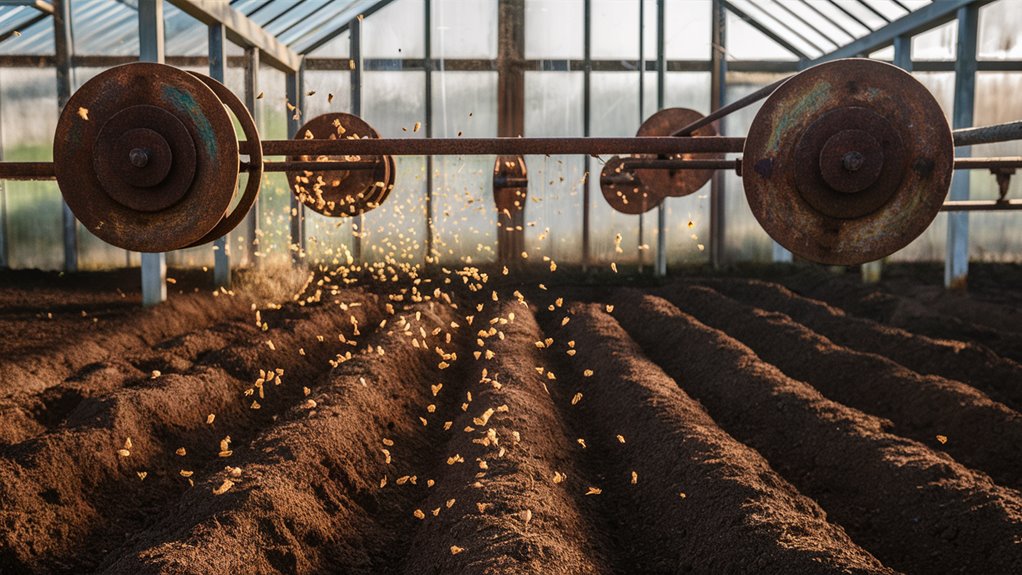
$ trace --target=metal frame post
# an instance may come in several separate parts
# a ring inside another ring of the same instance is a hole
[[[657,110],[663,110],[665,103],[666,58],[665,53],[665,0],[657,0]],[[666,222],[666,207],[667,197],[657,207],[657,250],[655,270],[655,275],[662,277],[667,275],[666,231],[667,227]]]
[[[638,41],[639,45],[638,60],[639,79],[638,88],[638,96],[639,100],[638,111],[640,126],[645,119],[644,112],[645,82],[644,37],[645,5],[645,0],[639,0],[639,22]],[[644,255],[643,250],[644,228],[644,214],[640,213],[638,217],[638,243],[637,247],[638,269],[638,273],[642,274],[644,270]]]
[[[295,109],[288,108],[288,136],[294,139],[303,122],[304,100],[304,62],[297,72],[287,73],[286,78],[287,100]],[[303,264],[305,260],[305,226],[304,218],[305,214],[304,205],[295,195],[290,194],[290,215],[289,219],[290,235],[290,242],[289,249],[292,255],[292,263],[297,266]]]
[[[5,180],[0,179],[0,270],[8,269],[10,266],[8,236],[7,199],[7,192]],[[4,140],[3,135],[3,124],[0,120],[0,161],[3,161],[4,155],[3,144]],[[2,110],[2,84],[0,84],[0,110]]]
[[[225,55],[226,33],[223,24],[210,24],[208,28],[209,73],[212,78],[222,83],[225,79]],[[231,287],[231,274],[228,235],[217,238],[214,242],[214,286],[219,287]]]
[[[711,94],[710,111],[712,112],[723,106],[726,98],[726,77],[727,73],[726,52],[726,9],[722,0],[713,0],[711,16]],[[714,268],[720,268],[725,262],[725,183],[723,171],[715,171],[711,180],[710,197],[710,224],[709,235],[710,259]],[[718,121],[718,132],[724,134],[724,120]]]
[[[584,0],[583,5],[584,14],[583,23],[583,41],[584,45],[583,56],[583,136],[588,138],[591,134],[591,73],[592,69],[591,50],[591,15],[592,11],[591,0]],[[582,261],[582,271],[587,273],[591,260],[590,236],[591,232],[590,215],[590,189],[592,185],[591,160],[589,156],[584,156],[584,165],[586,177],[583,188]],[[599,176],[595,179],[598,185]]]
[[[139,0],[138,5],[140,56],[140,61],[163,63],[165,61],[163,0]],[[167,299],[166,274],[166,253],[142,253],[141,258],[142,292],[143,305],[148,307],[161,303]]]
[[[893,60],[892,64],[908,72],[912,72],[911,46],[913,37],[905,35],[896,37],[893,44],[894,52]],[[863,283],[878,283],[882,278],[884,264],[884,260],[883,259],[865,263],[861,267],[861,275]]]
[[[525,130],[525,73],[522,64],[525,52],[525,2],[521,0],[501,0],[498,4],[497,113],[497,136],[508,138],[521,137]],[[525,232],[523,222],[525,206],[522,211],[512,213],[509,218],[500,212],[496,216],[498,262],[516,268],[522,265],[521,253],[525,248],[524,238]]]
[[[257,127],[261,128],[261,117],[260,108],[257,98],[259,91],[259,78],[260,54],[258,49],[250,47],[245,49],[245,103]],[[247,216],[248,226],[247,240],[249,253],[249,265],[258,266],[261,260],[261,253],[259,252],[260,202],[258,194]]]
[[[432,0],[424,0],[424,74],[425,78],[424,107],[424,134],[426,138],[433,138],[433,100],[432,73],[434,68],[432,56]],[[434,262],[433,211],[433,180],[434,156],[425,156],[425,213],[426,221],[425,252],[424,263]]]
[[[952,125],[955,129],[973,126],[977,63],[976,56],[979,7],[973,3],[957,10],[958,32],[955,66],[955,84]],[[945,288],[963,291],[967,288],[969,257],[969,212],[948,213],[947,241],[945,265]],[[970,196],[970,184],[969,171],[963,170],[954,175],[950,192],[950,200],[967,200]],[[971,147],[957,147],[956,157],[971,157]]]
[[[53,0],[54,37],[55,41],[55,63],[57,86],[57,96],[58,112],[62,111],[72,94],[72,86],[71,73],[73,49],[73,41],[71,25],[71,11],[70,0]],[[77,221],[73,213],[62,198],[62,228],[64,255],[64,272],[75,272],[78,268],[78,232]]]
[[[351,101],[351,113],[356,116],[362,116],[363,75],[362,75],[364,64],[362,52],[362,17],[360,14],[349,23],[350,57],[350,79]],[[358,214],[352,220],[352,256],[356,264],[362,264],[363,254],[364,218],[363,214]]]

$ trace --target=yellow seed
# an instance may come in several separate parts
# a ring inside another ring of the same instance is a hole
[[[578,438],[577,441],[577,443],[581,445],[584,450],[587,446],[585,440],[582,438]]]
[[[633,485],[637,484],[638,475],[637,472],[633,471],[631,473],[631,484]]]
[[[581,392],[577,392],[572,398],[571,403],[572,405],[576,405],[582,399],[583,395]]]
[[[185,456],[187,453],[185,448],[184,447],[180,447],[175,451],[176,455],[181,456]]]
[[[456,555],[464,551],[464,549],[458,546],[454,545],[453,544],[450,548],[450,550],[452,555]]]
[[[607,303],[606,308],[607,313],[612,313],[614,310],[614,305],[610,304],[608,304]]]
[[[156,379],[160,377],[162,373],[158,370],[152,370],[151,375],[151,379]]]
[[[133,445],[131,440],[129,436],[125,441],[124,444],[123,448],[127,450],[133,449]]]
[[[180,470],[179,473],[182,477],[189,478],[193,475],[193,471],[184,470]]]
[[[619,442],[619,443],[623,444],[625,443],[625,439],[623,435],[618,434],[616,437]]]
[[[79,107],[78,110],[78,114],[82,119],[88,121],[89,119],[88,114],[89,110],[83,107]]]
[[[213,490],[213,494],[218,496],[224,494],[229,490],[235,485],[233,481],[229,479],[224,479],[223,483],[217,488]]]
[[[130,455],[130,451],[126,449],[119,449],[118,451],[117,449],[117,454],[121,457],[129,457]]]
[[[421,520],[425,518],[425,513],[420,509],[414,509],[416,510],[412,513],[414,517]]]
[[[215,414],[209,414],[207,417],[206,423],[210,425],[213,424],[214,421],[216,417]]]
[[[590,486],[587,491],[585,495],[598,495],[602,493],[602,489],[595,487]]]
[[[684,492],[680,492],[679,495],[681,499],[685,499],[687,496]]]
[[[936,438],[938,442],[942,444],[946,444],[948,440],[947,436],[943,435],[936,435]]]
[[[453,498],[446,501],[446,508],[450,509],[454,504],[456,500]]]
[[[144,481],[146,478],[148,474],[147,472],[143,471],[139,472],[137,472],[137,477],[138,475],[139,479]]]
[[[224,458],[230,457],[233,453],[233,451],[231,450],[224,450],[219,452],[219,457]]]

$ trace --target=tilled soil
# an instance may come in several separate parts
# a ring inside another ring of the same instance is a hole
[[[167,305],[141,312],[133,295],[116,291],[118,275],[72,279],[11,272],[0,277],[0,326],[9,332],[45,324],[23,341],[5,342],[0,352],[0,573],[776,573],[1022,573],[1021,366],[983,341],[924,335],[854,315],[767,281],[716,278],[637,289],[572,285],[503,285],[471,267],[443,276],[361,287],[330,273],[311,278],[274,304],[246,292],[213,294],[183,284]],[[969,306],[972,325],[1001,330],[981,313],[1018,313],[1012,299]],[[797,277],[786,284],[804,288],[811,283]]]

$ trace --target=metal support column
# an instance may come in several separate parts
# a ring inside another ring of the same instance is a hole
[[[226,63],[225,50],[226,38],[225,29],[222,24],[211,24],[208,28],[209,73],[212,78],[222,83],[225,81],[225,69]],[[230,287],[231,283],[230,257],[228,235],[214,240],[214,286],[219,287]]]
[[[350,22],[349,27],[350,51],[350,78],[351,100],[351,113],[356,116],[362,117],[363,71],[364,63],[362,53],[362,16],[360,15]],[[352,224],[353,235],[352,242],[352,257],[358,266],[363,263],[363,257],[364,217],[361,213],[353,217]]]
[[[58,112],[62,111],[72,94],[72,84],[71,73],[73,49],[73,41],[71,23],[71,11],[70,0],[53,0],[53,12],[55,47],[55,64],[57,84],[57,94]],[[64,256],[64,271],[69,272],[78,271],[78,233],[77,220],[66,203],[62,199],[62,221]]]
[[[288,109],[288,131],[289,137],[295,137],[303,122],[304,96],[304,61],[299,71],[286,74],[287,101],[290,105]],[[290,242],[289,249],[292,255],[292,262],[295,266],[304,264],[305,259],[305,243],[304,206],[294,194],[290,194]]]
[[[244,93],[246,105],[257,127],[261,129],[261,116],[259,103],[257,99],[259,92],[259,72],[260,58],[258,49],[250,47],[245,50],[245,89]],[[258,195],[247,216],[248,228],[247,242],[249,254],[249,265],[258,266],[261,259],[259,232],[260,224],[260,201]]]
[[[665,0],[657,0],[657,110],[663,110],[665,103],[665,90],[666,68],[665,45]],[[666,237],[666,207],[667,197],[657,207],[657,247],[656,254],[655,275],[661,277],[666,276],[667,270]]]
[[[639,0],[639,22],[638,41],[639,45],[638,58],[638,68],[639,72],[638,93],[639,104],[638,108],[640,125],[645,119],[644,111],[645,83],[644,34],[645,10],[645,0]],[[644,273],[644,254],[643,250],[644,228],[644,214],[640,213],[638,217],[638,245],[637,249],[638,267],[638,274]]]
[[[911,46],[912,40],[911,36],[904,35],[896,37],[893,44],[894,51],[893,64],[908,72],[912,72]],[[865,263],[861,267],[861,275],[863,283],[878,283],[882,278],[882,273],[884,265],[884,260],[883,259]]]
[[[521,137],[525,130],[525,74],[523,65],[525,50],[525,0],[500,0],[498,4],[498,47],[497,70],[498,77],[497,126],[497,136],[509,138]],[[524,210],[506,214],[497,213],[497,244],[498,262],[514,269],[525,264],[520,255],[525,249]]]
[[[726,9],[723,0],[713,0],[711,16],[711,94],[710,111],[712,112],[724,105],[726,97],[726,76],[727,72],[726,53]],[[710,199],[710,215],[709,236],[710,259],[714,268],[720,268],[725,262],[725,248],[724,244],[725,234],[725,171],[716,170],[711,180]],[[724,120],[718,122],[718,132],[724,134]]]
[[[583,5],[584,12],[583,65],[583,136],[587,137],[591,136],[591,73],[592,69],[591,52],[591,19],[592,11],[591,0],[584,0]],[[591,160],[589,156],[584,156],[584,167],[586,176],[583,188],[582,257],[582,271],[587,273],[591,260],[590,235],[591,231],[590,218],[590,190],[593,181],[599,184],[599,173],[593,180],[591,170]]]
[[[433,70],[432,47],[432,0],[424,0],[424,74],[425,78],[424,105],[424,134],[426,138],[433,138],[433,97],[432,74]],[[433,254],[434,232],[433,182],[434,156],[425,156],[425,216],[426,220],[425,241],[425,256],[424,260],[426,264],[435,263]]]
[[[165,61],[163,0],[139,0],[138,5],[140,52],[140,61],[163,63]],[[143,306],[152,306],[165,301],[167,296],[166,279],[166,253],[142,253],[141,258],[142,290]]]
[[[957,10],[958,32],[955,66],[955,86],[952,119],[953,129],[973,126],[977,62],[976,57],[978,30],[978,5],[971,4]],[[968,236],[969,230],[969,212],[953,212],[948,214],[948,223],[945,268],[945,288],[964,291],[967,287],[969,248]],[[969,170],[960,170],[954,174],[950,194],[950,200],[968,200],[970,195]],[[956,157],[971,157],[971,147],[960,147],[956,150]]]
[[[7,201],[7,191],[5,181],[0,178],[0,270],[6,269],[10,268],[8,234]],[[0,120],[0,161],[3,161],[4,154],[3,145],[3,122]],[[2,110],[2,85],[0,85],[0,110]]]

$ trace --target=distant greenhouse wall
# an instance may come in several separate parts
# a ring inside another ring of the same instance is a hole
[[[594,264],[636,263],[641,242],[646,263],[653,261],[656,242],[656,211],[645,214],[640,241],[639,218],[615,213],[603,200],[598,187],[599,159],[573,156],[528,156],[530,181],[525,245],[531,257],[547,256],[564,263],[582,262],[582,200],[586,185],[590,186],[591,246]],[[497,1],[433,0],[431,51],[439,66],[432,74],[434,137],[492,137],[497,135]],[[525,0],[525,58],[542,64],[525,72],[525,136],[578,136],[583,134],[583,70],[569,64],[583,57],[583,0]],[[363,117],[385,137],[425,137],[414,128],[425,120],[425,71],[405,62],[424,58],[424,0],[396,0],[364,20]],[[643,100],[639,97],[639,3],[634,0],[592,0],[592,59],[619,63],[614,71],[591,72],[591,136],[633,136],[641,121],[657,110],[657,73],[646,67]],[[489,182],[494,156],[468,158],[448,157],[434,159],[434,242],[443,262],[496,260],[496,215]],[[0,118],[3,130],[3,153],[6,160],[49,160],[57,112],[54,72],[52,68],[0,68]],[[364,217],[364,256],[372,261],[392,257],[411,262],[423,261],[426,238],[426,159],[399,157],[397,186],[386,204]],[[60,194],[53,182],[7,182],[11,266],[59,269],[62,263]],[[666,200],[668,263],[708,261],[709,188],[690,196]],[[137,31],[130,26],[111,26],[120,36],[97,32],[89,19],[100,10],[111,11],[113,21],[134,19],[134,9],[117,0],[73,0],[76,54],[130,55],[138,53]],[[667,0],[665,56],[669,60],[710,60],[710,0]],[[750,214],[738,176],[726,175],[726,249],[729,259],[770,261],[773,244]],[[969,244],[974,260],[1022,261],[1022,213],[972,213]],[[1004,0],[981,8],[980,60],[1022,59],[1022,13],[1016,0]],[[984,124],[1022,119],[1022,72],[982,72],[977,79],[975,123]],[[261,251],[271,258],[288,257],[289,192],[283,175],[276,174],[264,182]],[[305,72],[306,119],[328,111],[350,110],[350,71],[311,69]],[[306,233],[310,257],[325,261],[344,257],[352,248],[351,221],[323,218],[309,212]],[[794,61],[794,57],[733,14],[728,15],[728,59]],[[263,66],[260,73],[263,138],[285,138],[288,114],[283,73]],[[666,75],[664,104],[709,112],[710,72],[669,71]],[[205,27],[168,6],[167,55],[205,56]],[[138,257],[101,243],[81,227],[80,258],[83,269],[138,264]],[[915,37],[914,59],[951,61],[955,53],[955,22]],[[944,256],[946,216],[941,215],[918,240],[892,257],[899,260],[941,260]],[[726,99],[732,101],[783,76],[779,73],[731,71]],[[950,115],[954,77],[953,72],[915,72]],[[647,62],[656,60],[656,0],[642,0],[645,22],[641,57]],[[212,265],[212,245],[171,254],[170,265]],[[728,117],[723,123],[725,135],[745,135],[758,107],[753,106]],[[992,176],[974,171],[970,186],[973,199],[995,199],[998,190]],[[45,45],[12,38],[0,44],[0,54],[46,54]],[[347,33],[316,50],[310,57],[348,58]],[[1022,142],[976,147],[974,155],[1021,156]],[[245,259],[245,225],[232,232],[228,248]],[[227,85],[242,94],[243,69],[228,67]],[[76,88],[100,70],[77,67],[73,77]],[[446,62],[482,61],[478,69],[446,69]],[[1012,180],[1010,196],[1022,196],[1022,176]],[[228,55],[241,55],[241,49],[231,45]],[[889,48],[874,55],[890,59]]]

